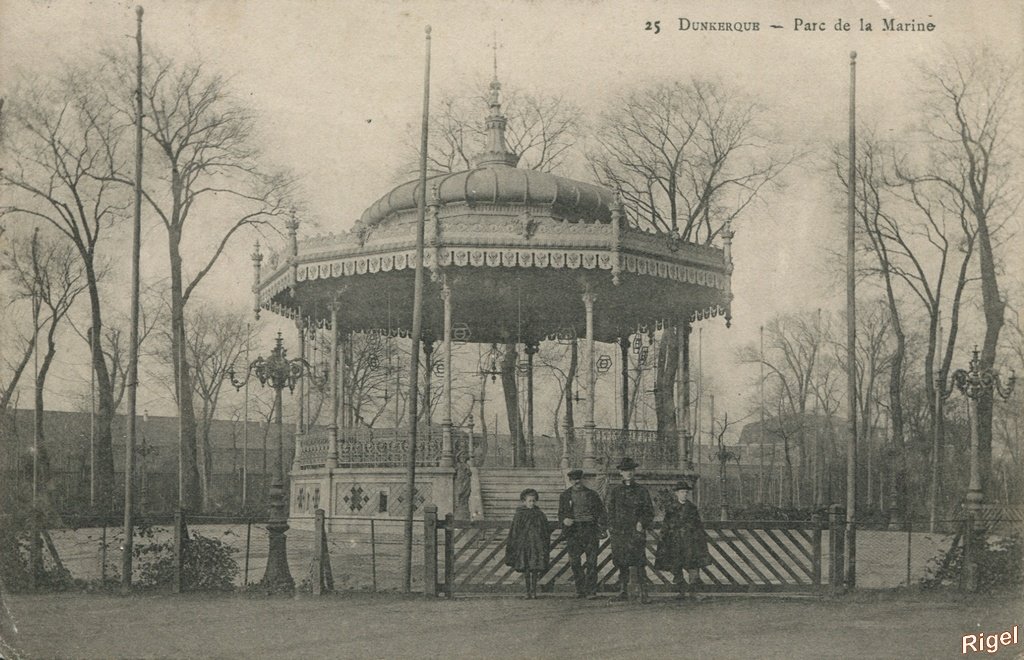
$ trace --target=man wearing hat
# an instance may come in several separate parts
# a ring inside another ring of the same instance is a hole
[[[561,493],[559,501],[559,519],[563,526],[563,535],[569,557],[578,598],[584,598],[596,594],[597,586],[597,566],[599,550],[599,539],[607,535],[605,508],[598,493],[584,485],[582,481],[584,473],[579,469],[574,469],[566,473],[571,485]],[[586,554],[585,566],[581,559]]]
[[[713,563],[708,550],[707,536],[697,508],[690,499],[693,484],[681,479],[674,487],[675,500],[666,507],[661,538],[655,554],[654,569],[672,572],[679,592],[678,598],[685,599],[694,589],[694,580],[700,569]],[[684,569],[689,578],[689,582],[684,578]]]
[[[639,586],[641,602],[649,603],[646,578],[646,531],[651,527],[654,517],[653,503],[648,490],[634,481],[635,470],[638,466],[631,458],[625,457],[617,467],[623,482],[612,488],[608,496],[607,512],[613,563],[618,570],[620,591],[615,600],[628,600],[629,594],[630,570],[636,569],[636,581]]]

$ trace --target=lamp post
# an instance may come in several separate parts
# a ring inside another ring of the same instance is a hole
[[[982,369],[980,365],[979,352],[975,346],[968,370],[957,369],[950,376],[948,386],[940,380],[936,383],[942,399],[947,399],[955,388],[968,398],[971,419],[970,436],[970,476],[965,502],[969,518],[970,536],[967,545],[971,559],[965,562],[967,589],[971,591],[975,590],[977,585],[976,556],[974,544],[978,537],[980,516],[984,498],[980,476],[978,403],[979,399],[997,394],[1004,400],[1008,399],[1014,388],[1016,377],[1012,369],[1004,388],[999,371],[990,368]]]
[[[261,585],[273,591],[293,591],[294,583],[287,561],[285,533],[288,529],[284,488],[283,428],[282,415],[282,390],[286,387],[292,392],[302,376],[309,376],[314,379],[314,385],[321,387],[326,378],[317,377],[311,365],[301,357],[288,360],[280,331],[276,338],[274,347],[267,357],[260,356],[248,364],[242,379],[237,378],[233,367],[228,370],[228,378],[237,391],[246,385],[251,376],[255,375],[261,385],[271,387],[275,393],[275,418],[278,434],[278,447],[276,464],[269,494],[269,516],[267,527],[269,538],[269,551],[266,569]]]

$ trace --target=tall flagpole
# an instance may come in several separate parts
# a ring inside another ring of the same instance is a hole
[[[765,451],[764,447],[766,434],[765,429],[764,386],[765,377],[764,374],[764,327],[762,323],[759,330],[760,334],[759,362],[760,372],[759,388],[760,398],[760,456],[759,469],[758,492],[758,501],[763,504],[764,500],[764,473]]]
[[[413,312],[411,336],[412,341],[409,383],[409,430],[407,493],[407,508],[405,522],[404,591],[408,594],[411,590],[413,527],[413,517],[415,509],[415,472],[418,416],[418,401],[419,357],[422,329],[422,301],[424,270],[424,232],[426,201],[426,174],[428,135],[431,30],[429,24],[425,29],[426,54],[425,63],[422,119],[419,186],[417,203],[418,207]]]
[[[33,516],[35,516],[38,495],[40,438],[42,427],[42,410],[39,404],[41,400],[39,384],[39,323],[41,304],[41,277],[39,269],[38,250],[38,237],[39,229],[37,225],[33,231],[31,248],[33,271],[32,298],[33,324],[34,332],[32,341],[33,345],[34,373],[33,387],[34,393],[33,424],[32,468],[32,502]],[[34,564],[32,568],[34,580],[37,568]],[[36,538],[32,541],[34,548]]]
[[[124,506],[124,539],[123,543],[121,589],[123,593],[129,592],[132,583],[133,517],[133,499],[135,463],[137,390],[139,334],[140,256],[142,166],[142,68],[143,64],[142,35],[143,8],[137,5],[137,33],[136,126],[135,190],[132,244],[130,335],[128,370],[126,377],[127,399],[126,421],[127,425],[124,477],[125,483]]]
[[[854,209],[856,185],[856,130],[855,126],[856,52],[850,52],[849,129],[847,231],[846,288],[847,296],[847,347],[848,429],[846,538],[845,577],[848,588],[855,588],[856,546],[857,460],[856,379],[855,348],[856,334],[855,277],[855,220]]]
[[[249,380],[247,377],[244,388],[244,409],[242,479],[241,497],[242,509],[245,509],[247,502],[248,459],[247,459],[249,432],[248,426],[249,420]],[[245,363],[250,365],[250,349],[251,325],[247,321],[246,328],[245,355]]]
[[[95,388],[95,371],[90,368],[90,451],[89,458],[90,502],[90,510],[94,511],[96,503],[95,460],[96,415]],[[93,327],[90,327],[88,333],[89,338],[90,356],[92,355],[93,347]]]
[[[701,406],[703,394],[702,372],[703,332],[703,327],[698,327],[698,355],[697,378],[697,393],[695,405],[695,422],[696,454],[698,479],[696,487],[696,498],[698,507],[701,503],[702,484],[701,449],[702,445]]]

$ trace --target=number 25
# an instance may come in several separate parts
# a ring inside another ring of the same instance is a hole
[[[646,21],[645,26],[645,31],[652,31],[656,34],[660,33],[660,19],[655,21]]]

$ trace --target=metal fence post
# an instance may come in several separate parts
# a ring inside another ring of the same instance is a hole
[[[173,593],[181,593],[182,589],[183,555],[182,549],[183,541],[182,535],[183,521],[183,512],[180,507],[176,509],[174,516],[174,572],[172,589]]]
[[[424,595],[430,597],[436,597],[437,593],[437,541],[436,537],[437,523],[437,505],[425,505],[424,513]]]
[[[105,519],[102,524],[101,549],[101,584],[105,584],[106,580],[106,565],[107,543],[107,525]]]
[[[812,532],[812,580],[816,590],[821,588],[821,583],[822,535],[822,529],[824,525],[819,516],[816,515],[814,519],[814,526]]]
[[[311,570],[312,594],[315,596],[321,596],[323,589],[323,557],[324,535],[324,510],[317,508],[315,514],[313,548],[313,558]]]
[[[965,515],[964,524],[963,546],[964,548],[961,578],[961,588],[972,593],[976,591],[978,586],[977,571],[977,553],[978,535],[975,526],[975,519],[973,511],[968,510]]]
[[[907,524],[907,543],[906,566],[906,579],[908,589],[911,585],[911,577],[912,569],[911,571],[912,559],[912,522],[908,515]]]
[[[830,587],[833,594],[840,592],[845,584],[844,560],[845,550],[845,535],[846,529],[845,508],[839,505],[832,505],[829,510],[830,528],[830,563],[829,573]]]
[[[451,513],[445,515],[444,542],[444,589],[447,599],[453,599],[454,583],[454,515]]]
[[[251,535],[252,519],[249,518],[246,523],[246,533],[245,550],[244,569],[243,586],[247,586],[248,582],[250,555]]]
[[[376,554],[375,524],[375,520],[371,517],[370,522],[371,561],[372,589],[376,594],[377,590]]]
[[[30,519],[30,587],[33,592],[37,590],[42,566],[42,540],[40,532],[40,522],[38,512],[33,503]]]

